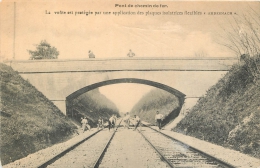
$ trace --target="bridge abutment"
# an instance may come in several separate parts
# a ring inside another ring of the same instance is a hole
[[[192,107],[196,104],[199,99],[199,97],[186,97],[181,107],[180,113],[179,113],[178,117],[177,117],[173,120],[164,127],[165,130],[170,130],[177,126],[177,125],[189,112]]]
[[[51,100],[56,107],[58,107],[61,112],[65,115],[67,115],[66,110],[66,100]]]

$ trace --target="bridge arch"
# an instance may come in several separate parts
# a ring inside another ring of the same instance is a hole
[[[71,106],[70,101],[84,93],[97,88],[100,87],[113,84],[126,83],[131,83],[142,84],[152,86],[166,91],[178,97],[180,107],[183,105],[184,101],[186,95],[183,93],[169,86],[156,82],[150,80],[134,78],[118,78],[120,79],[116,79],[108,80],[92,84],[84,87],[72,93],[66,97],[66,114],[69,116],[71,116],[71,109],[70,111],[72,104]]]

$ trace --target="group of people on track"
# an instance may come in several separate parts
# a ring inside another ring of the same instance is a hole
[[[91,129],[90,125],[88,123],[87,117],[81,117],[82,131],[84,133],[86,129],[90,131]],[[115,127],[117,118],[116,115],[113,114],[109,119],[108,121],[108,125],[109,131],[113,128],[114,129]],[[98,121],[97,122],[97,127],[98,131],[99,129],[103,129],[105,126],[104,119],[103,121],[102,117],[99,117]]]
[[[141,120],[138,115],[134,115],[134,117],[130,117],[130,115],[128,111],[124,116],[122,120],[123,120],[124,128],[130,129],[129,128],[132,122],[133,126],[134,124],[134,129],[132,130],[136,130],[139,125],[140,125],[141,121]],[[114,114],[109,118],[108,123],[108,128],[109,132],[110,130],[115,128],[117,120],[117,116]],[[155,120],[157,124],[159,130],[161,130],[161,126],[164,116],[157,111],[155,116]],[[90,131],[91,129],[90,125],[88,123],[87,117],[83,117],[82,119],[81,117],[82,129],[83,133],[85,132],[86,128]],[[105,124],[104,123],[104,119],[103,121],[102,117],[99,117],[97,124],[97,129],[103,129]]]

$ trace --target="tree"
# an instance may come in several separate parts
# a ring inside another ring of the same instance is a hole
[[[59,54],[59,50],[58,52],[57,48],[51,46],[46,40],[43,40],[39,43],[41,44],[36,45],[36,49],[35,51],[29,50],[28,51],[31,56],[30,59],[32,60],[51,59],[57,59]]]
[[[252,9],[250,12],[246,13],[247,14],[233,16],[233,20],[229,20],[230,26],[230,27],[223,28],[224,31],[221,36],[221,40],[220,43],[231,50],[239,57],[244,54],[251,56],[249,57],[258,56],[260,53],[260,31],[259,33],[260,27],[260,13],[257,12]]]
[[[253,76],[254,82],[255,83],[259,82],[260,78],[260,22],[260,13],[249,6],[250,10],[250,11],[242,15],[239,15],[233,16],[233,22],[232,20],[229,22],[231,27],[223,28],[223,34],[222,32],[220,44],[223,45],[228,48],[236,54],[242,65],[245,64],[246,70],[247,71]]]

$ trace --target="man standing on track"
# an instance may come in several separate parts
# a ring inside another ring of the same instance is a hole
[[[123,118],[124,124],[124,129],[126,126],[129,130],[129,122],[130,116],[128,112],[124,115],[126,116]]]
[[[134,115],[134,119],[133,117],[135,124],[134,122],[135,126],[134,131],[136,130],[140,123],[141,122],[139,117],[136,115]]]
[[[159,130],[161,130],[161,124],[164,116],[163,115],[158,112],[160,111],[157,111],[155,116],[155,120],[157,123]]]
[[[81,119],[83,120],[81,121],[82,125],[82,130],[84,134],[86,127],[87,127],[90,132],[90,124],[89,126],[88,121],[86,117],[85,117]]]
[[[100,116],[98,120],[98,126],[97,124],[98,128],[96,129],[100,130],[98,129],[103,129],[104,127],[103,123],[104,125],[104,123],[102,118]]]
[[[114,129],[116,122],[116,117],[117,116],[113,115],[109,118],[109,126],[108,124],[109,128],[109,132],[112,127]]]

